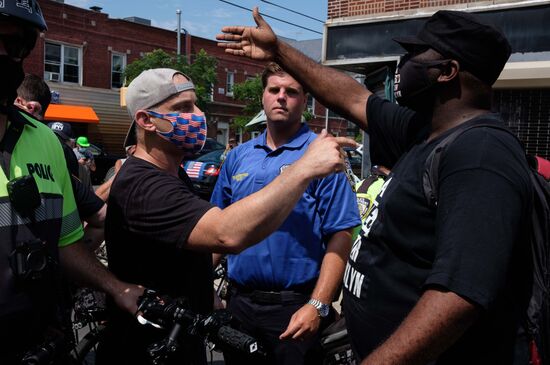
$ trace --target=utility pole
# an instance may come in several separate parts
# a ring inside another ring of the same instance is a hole
[[[178,59],[181,54],[181,10],[179,9],[176,10],[177,18],[177,53]]]

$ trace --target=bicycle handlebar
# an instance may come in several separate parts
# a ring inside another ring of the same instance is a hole
[[[166,338],[151,345],[148,349],[149,355],[155,364],[159,363],[169,355],[177,350],[178,346],[177,339],[183,328],[189,334],[205,338],[221,348],[235,350],[249,354],[262,354],[261,350],[254,338],[227,325],[231,318],[230,314],[224,310],[214,311],[210,316],[202,316],[186,308],[185,300],[180,298],[175,300],[165,296],[160,298],[154,290],[146,289],[138,301],[138,311],[142,312],[145,319],[150,322],[156,323],[165,328],[172,326]]]

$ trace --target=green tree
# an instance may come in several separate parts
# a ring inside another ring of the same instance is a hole
[[[246,105],[243,109],[242,114],[234,119],[235,127],[244,127],[256,114],[262,110],[262,97],[263,89],[260,75],[249,79],[244,82],[235,84],[233,90],[235,100],[245,101]]]
[[[197,97],[197,104],[206,114],[208,110],[208,104],[212,90],[212,86],[217,80],[217,72],[216,74],[217,61],[214,57],[210,56],[202,49],[196,55],[192,56],[192,62],[190,65],[185,58],[174,54],[170,54],[161,49],[157,49],[148,53],[141,58],[136,60],[127,66],[124,72],[126,86],[144,70],[155,68],[171,68],[182,72],[190,77],[193,81],[195,85]]]

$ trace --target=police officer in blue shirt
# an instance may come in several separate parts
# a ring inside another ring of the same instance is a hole
[[[228,308],[241,325],[241,329],[255,336],[261,340],[269,354],[269,364],[303,364],[305,355],[317,339],[318,330],[323,319],[328,320],[330,305],[335,298],[340,285],[351,246],[351,229],[360,223],[355,197],[343,172],[314,181],[310,184],[292,212],[279,229],[257,245],[242,252],[228,257],[228,274],[232,287]],[[267,130],[259,137],[237,147],[228,154],[210,201],[223,208],[252,194],[268,184],[284,170],[303,155],[308,145],[317,137],[301,120],[307,101],[307,94],[299,83],[276,64],[271,62],[262,73],[263,91],[262,101],[267,118]],[[225,353],[226,364],[245,364],[250,359],[240,358],[235,354]],[[214,265],[219,261],[219,256],[214,256]],[[265,209],[278,209],[274,206]]]

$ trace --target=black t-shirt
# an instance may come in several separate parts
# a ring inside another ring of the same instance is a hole
[[[190,309],[197,313],[206,314],[212,310],[212,266],[210,253],[189,251],[185,249],[187,239],[200,218],[213,206],[195,195],[188,179],[184,180],[166,173],[150,163],[135,157],[130,157],[123,165],[112,184],[108,204],[105,233],[110,270],[121,280],[142,285],[174,298],[183,296],[188,299]],[[119,336],[113,336],[114,347],[123,357],[126,352],[136,354],[136,358],[140,358],[138,354],[144,352],[147,345],[166,336],[166,332],[150,329],[138,324],[136,320],[126,313],[119,312],[114,306],[110,306],[112,317],[111,324],[114,328],[118,328],[125,338],[121,340]],[[145,353],[142,362],[147,363]]]
[[[86,186],[75,176],[71,174],[71,181],[77,207],[79,215],[82,220],[87,220],[87,218],[99,211],[105,203],[102,199],[97,196],[93,190]]]
[[[376,205],[363,226],[362,238],[354,243],[344,278],[344,306],[354,350],[362,359],[391,335],[413,307],[426,289],[435,288],[451,291],[483,308],[481,317],[456,344],[443,354],[435,364],[511,364],[518,314],[525,303],[522,288],[526,288],[527,248],[523,221],[530,205],[531,188],[524,153],[514,137],[501,130],[480,127],[467,131],[445,150],[440,167],[438,209],[429,208],[423,193],[422,178],[426,159],[433,149],[451,130],[430,142],[417,137],[424,124],[413,112],[371,95],[367,108],[370,139],[377,157],[394,168],[376,201]],[[495,120],[495,115],[478,117],[465,123],[488,123]]]
[[[78,177],[79,171],[79,166],[78,161],[74,152],[64,141],[60,139],[60,142],[62,146],[65,157],[66,163],[70,174],[74,176]]]
[[[70,174],[73,191],[78,211],[80,217],[84,220],[100,210],[104,204],[104,201],[95,194],[92,189],[85,185],[78,179],[79,173],[79,165],[73,150],[63,141],[59,138],[64,153],[66,164]]]

